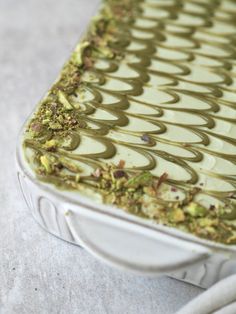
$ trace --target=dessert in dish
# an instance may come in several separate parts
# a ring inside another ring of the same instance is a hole
[[[63,68],[58,79],[45,96],[30,119],[24,133],[23,144],[25,156],[29,166],[38,179],[59,189],[75,191],[102,203],[114,205],[119,210],[124,210],[144,218],[214,241],[229,244],[236,244],[236,165],[236,109],[235,105],[236,87],[236,57],[235,43],[236,27],[234,23],[236,16],[236,5],[234,1],[182,0],[104,0],[100,12],[92,21],[85,36],[77,46]]]

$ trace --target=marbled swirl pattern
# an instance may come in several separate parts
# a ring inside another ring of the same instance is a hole
[[[82,79],[83,87],[79,87],[76,95],[72,95],[69,100],[75,109],[77,107],[82,119],[89,127],[76,130],[71,133],[73,140],[73,147],[60,149],[58,153],[85,165],[84,169],[94,168],[105,163],[118,163],[121,159],[125,160],[127,169],[149,170],[158,177],[165,172],[169,173],[168,183],[184,190],[197,186],[202,188],[202,192],[198,195],[199,201],[205,204],[215,204],[218,200],[226,204],[232,202],[232,196],[235,192],[236,182],[236,123],[236,92],[236,1],[182,0],[144,0],[136,3],[142,9],[135,17],[135,21],[131,23],[120,23],[118,36],[115,45],[121,56],[119,61],[106,58],[98,58],[93,68],[84,72]],[[148,134],[149,141],[142,141],[143,134]]]

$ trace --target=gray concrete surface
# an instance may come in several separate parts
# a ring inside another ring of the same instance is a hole
[[[153,279],[131,276],[112,269],[102,264],[89,255],[86,251],[75,246],[65,243],[43,231],[34,221],[20,195],[15,177],[14,160],[16,137],[19,129],[26,118],[45,91],[55,78],[60,68],[76,41],[86,20],[96,1],[85,0],[0,0],[0,210],[1,214],[0,223],[0,313],[20,313],[41,313],[134,313],[161,313],[165,314],[173,313],[188,301],[200,293],[200,289],[165,277]]]

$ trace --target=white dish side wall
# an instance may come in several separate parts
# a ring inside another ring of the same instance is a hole
[[[166,274],[181,280],[206,288],[223,278],[236,272],[236,253],[229,253],[222,251],[214,252],[206,246],[183,240],[173,236],[167,235],[161,232],[133,224],[127,221],[114,218],[95,212],[78,204],[59,198],[45,189],[41,189],[41,187],[27,176],[19,164],[17,174],[21,190],[24,196],[26,202],[36,221],[46,230],[56,236],[64,240],[84,247],[91,253],[108,264],[120,269],[144,275],[154,276]]]

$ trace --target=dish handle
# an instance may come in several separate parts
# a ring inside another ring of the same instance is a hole
[[[75,210],[71,210],[67,211],[66,218],[67,223],[76,242],[82,245],[96,257],[113,266],[136,273],[157,274],[169,273],[206,260],[211,254],[210,249],[198,244],[172,236],[161,231],[136,223],[132,223],[125,219],[115,217],[88,210],[81,206],[78,211],[78,205]]]

